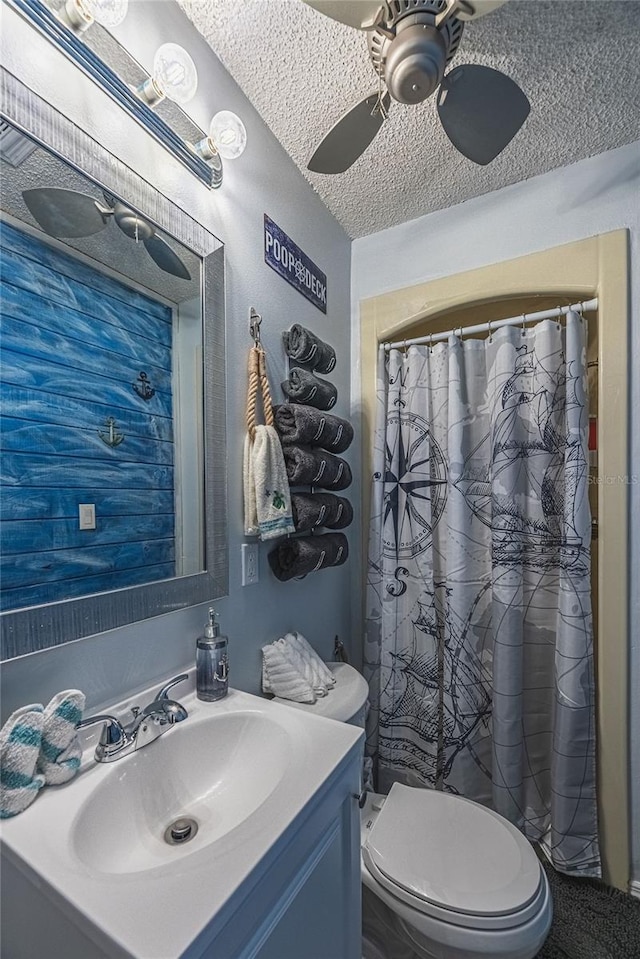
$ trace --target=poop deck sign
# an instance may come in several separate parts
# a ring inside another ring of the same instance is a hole
[[[327,277],[300,248],[265,214],[264,221],[265,262],[325,314],[327,310]]]

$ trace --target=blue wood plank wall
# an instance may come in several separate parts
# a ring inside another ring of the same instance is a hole
[[[175,575],[174,453],[171,372],[172,310],[4,222],[0,227],[0,257],[2,348],[0,355],[0,398],[2,406],[0,429],[0,608],[6,610],[139,584]],[[78,505],[95,503],[96,530],[79,530]],[[148,375],[156,394],[147,402],[132,389],[142,370]],[[117,433],[125,436],[120,446],[108,447],[98,433],[108,434],[106,419],[113,416]]]

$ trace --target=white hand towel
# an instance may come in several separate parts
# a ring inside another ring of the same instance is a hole
[[[263,541],[283,536],[295,532],[291,509],[291,501],[287,473],[279,437],[274,427],[260,425],[256,427],[253,444],[247,435],[245,443],[244,459],[245,505],[245,535],[258,533]]]
[[[44,775],[46,783],[50,785],[61,784],[71,779],[79,769],[82,752],[76,732],[76,725],[81,720],[85,704],[85,696],[80,690],[66,690],[55,695],[45,709],[40,752],[38,759],[38,771]]]
[[[28,807],[34,800],[45,782],[44,776],[35,773],[42,738],[43,718],[43,706],[39,704],[30,704],[13,712],[0,731],[0,819],[13,817]]]
[[[313,689],[285,654],[284,650],[275,643],[262,647],[263,658],[262,681],[263,692],[272,694],[281,698],[303,703],[313,703],[317,700]]]
[[[314,663],[315,667],[318,671],[320,676],[327,687],[331,687],[335,685],[336,681],[335,677],[321,658],[316,652],[303,635],[296,631],[292,634],[288,634],[290,644],[299,649],[301,653]]]

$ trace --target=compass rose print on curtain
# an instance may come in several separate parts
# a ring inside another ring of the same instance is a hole
[[[484,340],[450,337],[447,343],[379,353],[377,405],[367,592],[365,670],[372,694],[366,746],[376,765],[379,790],[386,792],[394,782],[443,789],[489,805],[519,827],[529,839],[546,843],[556,867],[575,874],[600,875],[595,782],[595,709],[590,588],[590,516],[587,491],[586,323],[570,312],[565,329],[548,320],[531,329],[505,328]]]
[[[446,468],[443,454],[436,442],[431,438],[427,422],[419,415],[398,411],[397,415],[390,417],[387,425],[386,446],[386,467],[384,475],[384,521],[382,537],[385,555],[393,559],[412,558],[431,545],[432,530],[443,513],[446,497]]]

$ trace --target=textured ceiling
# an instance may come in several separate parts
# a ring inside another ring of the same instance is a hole
[[[477,166],[453,149],[440,125],[433,100],[412,107],[393,103],[390,117],[367,152],[346,173],[330,177],[307,172],[306,164],[320,140],[344,112],[376,89],[376,78],[368,56],[365,34],[331,20],[297,0],[177,0],[350,237],[363,236],[622,145],[640,137],[640,1],[631,0],[558,0],[551,2],[512,0],[495,12],[465,26],[460,48],[452,64],[479,63],[501,70],[518,82],[531,101],[531,113],[520,133],[488,167]]]

